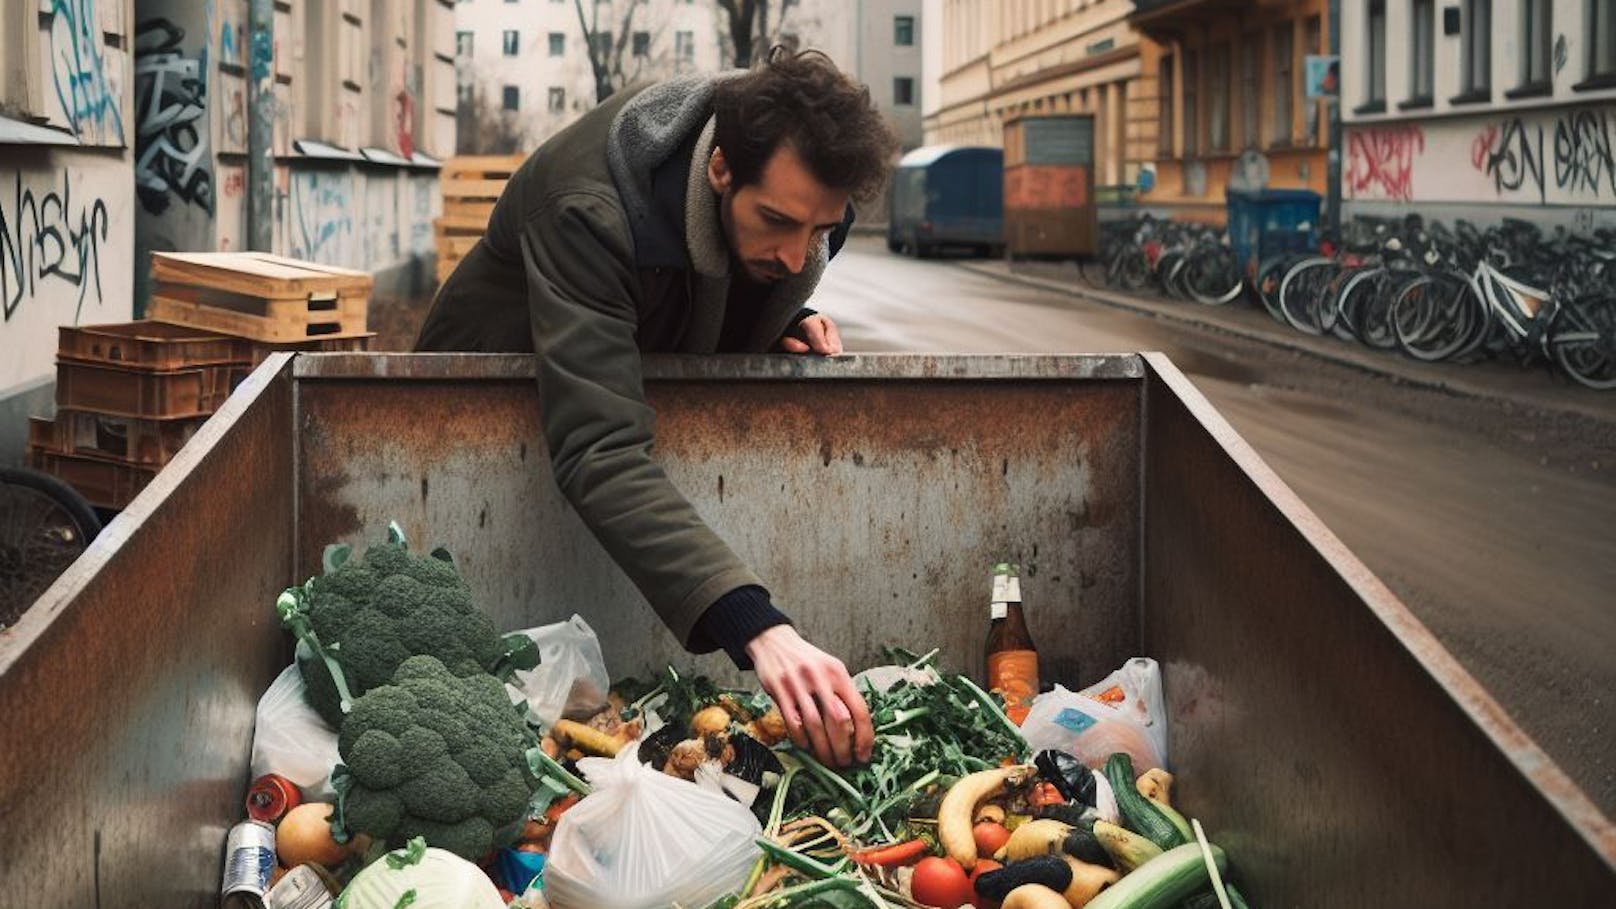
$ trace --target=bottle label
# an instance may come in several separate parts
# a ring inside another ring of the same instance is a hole
[[[1005,697],[1007,714],[1019,723],[1038,691],[1038,662],[1036,650],[1008,650],[987,655],[987,680],[990,688],[998,691]]]
[[[992,579],[991,598],[993,602],[1003,602],[1007,599],[1008,579],[1005,575],[995,574]]]
[[[1012,575],[1007,579],[1006,588],[1004,599],[1010,602],[1021,602],[1021,595],[1019,587],[1019,577]]]
[[[1006,618],[1008,613],[1006,603],[1001,601],[997,601],[990,604],[990,619],[996,620]]]

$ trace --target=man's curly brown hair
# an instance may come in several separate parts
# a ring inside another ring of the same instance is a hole
[[[775,46],[762,65],[742,75],[719,82],[715,93],[716,142],[731,170],[736,188],[756,183],[770,157],[783,144],[790,144],[818,181],[828,187],[848,192],[855,200],[866,203],[879,195],[886,181],[897,146],[895,136],[871,101],[869,90],[843,74],[825,54],[817,51],[790,52]]]

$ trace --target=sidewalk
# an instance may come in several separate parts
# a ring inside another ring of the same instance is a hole
[[[1560,374],[1549,375],[1545,366],[1521,367],[1511,362],[1423,363],[1393,351],[1379,351],[1337,338],[1310,336],[1277,322],[1248,302],[1237,301],[1224,306],[1208,306],[1146,294],[1132,294],[1086,284],[1073,263],[1019,262],[1012,266],[1004,260],[957,260],[952,264],[980,275],[1072,296],[1086,301],[1286,349],[1383,376],[1397,383],[1468,397],[1495,400],[1523,409],[1580,417],[1616,425],[1616,390],[1601,392],[1583,387]]]

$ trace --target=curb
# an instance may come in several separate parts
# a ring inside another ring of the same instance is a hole
[[[1219,333],[1317,358],[1335,365],[1373,374],[1400,384],[1462,397],[1503,402],[1517,407],[1616,424],[1616,392],[1605,392],[1610,404],[1604,408],[1582,401],[1548,401],[1539,395],[1511,393],[1466,380],[1462,375],[1436,377],[1402,367],[1421,365],[1371,351],[1323,341],[1298,332],[1264,331],[1237,324],[1231,319],[1211,319],[1195,316],[1197,310],[1223,311],[1215,307],[1201,307],[1179,301],[1150,301],[1057,279],[1008,272],[1002,266],[956,261],[955,266],[985,277],[1059,293],[1085,301],[1210,332]],[[1462,372],[1463,367],[1448,363],[1448,368]],[[1574,392],[1589,391],[1574,385]]]

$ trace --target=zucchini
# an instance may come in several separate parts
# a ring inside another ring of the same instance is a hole
[[[1200,843],[1188,843],[1169,850],[1145,863],[1100,893],[1087,905],[1086,909],[1170,909],[1186,898],[1202,890],[1210,882]],[[1219,846],[1208,844],[1220,874],[1227,866],[1226,854]]]
[[[1138,792],[1130,756],[1122,751],[1110,756],[1105,765],[1104,774],[1113,791],[1124,826],[1165,850],[1184,844],[1188,840],[1159,808],[1156,804]]]

